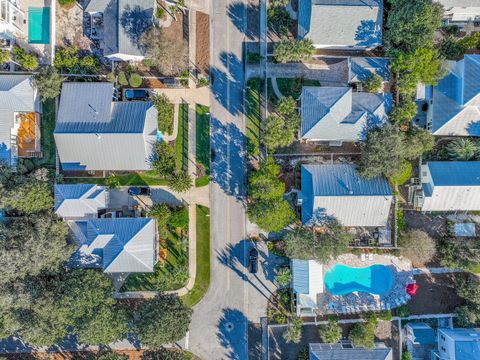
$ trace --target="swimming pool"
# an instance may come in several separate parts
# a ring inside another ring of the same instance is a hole
[[[340,264],[336,264],[324,275],[324,282],[325,286],[329,292],[335,295],[345,295],[354,292],[365,292],[380,295],[384,294],[391,289],[393,281],[393,273],[391,269],[383,265],[373,265],[369,267],[361,268],[348,267]]]
[[[28,14],[28,42],[31,44],[50,44],[50,7],[29,7]]]

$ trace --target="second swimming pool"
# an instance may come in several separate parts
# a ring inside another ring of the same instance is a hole
[[[324,276],[324,283],[327,290],[334,295],[345,295],[354,292],[365,292],[380,295],[384,294],[391,289],[393,281],[393,273],[391,269],[383,265],[373,265],[369,267],[361,268],[355,268],[339,264],[335,264]]]
[[[29,7],[28,14],[28,42],[31,44],[50,44],[50,7]]]

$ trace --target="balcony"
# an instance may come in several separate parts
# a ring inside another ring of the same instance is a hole
[[[41,152],[40,131],[40,118],[38,113],[32,112],[26,113],[20,113],[16,114],[16,121],[19,125],[17,137],[18,155],[20,157],[38,157],[42,156]]]

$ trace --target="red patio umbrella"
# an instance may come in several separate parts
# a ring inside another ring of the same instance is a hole
[[[419,287],[416,283],[411,283],[406,286],[406,291],[410,296],[414,296],[416,293]]]

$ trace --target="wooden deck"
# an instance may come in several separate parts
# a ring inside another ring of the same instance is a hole
[[[22,113],[17,115],[21,118],[17,138],[18,136],[18,157],[30,157],[36,152],[40,152],[40,122],[39,113],[30,112],[28,113]]]

